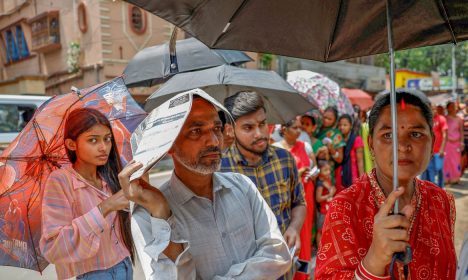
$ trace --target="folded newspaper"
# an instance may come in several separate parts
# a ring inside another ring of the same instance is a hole
[[[201,89],[196,89],[178,94],[156,108],[147,116],[132,134],[131,139],[132,154],[134,160],[143,164],[143,166],[131,176],[130,181],[140,177],[149,170],[167,154],[180,132],[182,127],[190,112],[194,95],[197,95],[208,101],[226,114],[227,118],[232,119],[228,111],[216,100]]]

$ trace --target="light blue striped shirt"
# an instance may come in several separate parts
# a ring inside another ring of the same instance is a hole
[[[154,218],[142,207],[136,206],[133,212],[132,229],[138,254],[142,262],[146,278],[153,279],[276,279],[288,271],[291,265],[291,257],[287,246],[278,228],[275,216],[250,179],[243,175],[235,173],[222,173],[214,172],[213,177],[213,201],[196,195],[179,180],[175,174],[160,189],[168,201],[173,215],[168,221]],[[169,259],[162,253],[170,242],[183,243],[185,250],[178,257],[175,263]]]

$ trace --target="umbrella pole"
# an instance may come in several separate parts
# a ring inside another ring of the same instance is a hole
[[[397,123],[397,106],[396,101],[395,78],[395,61],[393,43],[392,15],[391,12],[391,0],[386,0],[386,11],[387,25],[388,45],[390,60],[390,99],[391,109],[392,131],[392,149],[393,171],[393,188],[394,192],[399,186],[398,175],[398,146]],[[394,206],[394,214],[398,214],[399,210],[399,200],[397,199]]]
[[[386,0],[387,33],[388,37],[388,46],[390,58],[390,99],[391,109],[392,131],[392,144],[393,176],[393,192],[397,189],[399,184],[398,177],[398,145],[397,122],[397,109],[395,83],[395,63],[393,43],[392,15],[391,12],[391,0]],[[407,279],[409,270],[408,265],[412,260],[412,250],[410,246],[406,246],[405,251],[396,253],[392,256],[392,260],[390,264],[389,272],[392,280],[396,279],[394,275],[395,262],[400,262],[403,266],[403,271],[406,279]],[[393,214],[399,214],[399,199],[396,199]]]
[[[176,50],[176,44],[178,31],[178,27],[176,26],[174,26],[173,32],[172,32],[169,44],[170,60],[170,73],[177,73],[179,72],[178,67],[177,57]]]

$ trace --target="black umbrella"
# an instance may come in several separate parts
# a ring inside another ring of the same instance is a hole
[[[261,95],[265,101],[268,122],[278,124],[285,123],[299,115],[316,108],[318,108],[317,103],[313,104],[300,94],[287,82],[275,72],[261,70],[247,69],[226,65],[220,66],[198,71],[183,73],[176,75],[165,83],[147,99],[145,106],[145,110],[149,112],[163,103],[176,94],[196,88],[199,88],[206,92],[222,103],[226,97],[230,96],[239,91],[251,90],[255,91]]]
[[[151,12],[174,24],[213,48],[233,49],[272,53],[326,62],[387,52],[390,54],[391,103],[393,135],[397,135],[396,105],[394,75],[395,71],[394,56],[394,49],[403,49],[468,40],[468,9],[467,0],[393,0],[379,1],[357,0],[350,1],[336,0],[327,0],[277,1],[262,0],[222,1],[177,0],[124,0]],[[394,165],[394,189],[398,187],[397,165]],[[397,141],[394,141],[393,162],[397,162]],[[398,203],[395,203],[395,213],[398,213]]]
[[[124,79],[127,87],[145,86],[148,87],[164,82],[175,74],[218,66],[223,64],[238,65],[253,60],[243,52],[230,50],[215,50],[209,48],[201,42],[194,38],[190,38],[183,40],[175,41],[176,54],[171,56],[170,43],[167,43],[146,48],[138,52],[132,59],[124,70]]]
[[[389,52],[390,60],[392,135],[397,135],[394,50],[405,49],[468,40],[468,9],[467,0],[390,0],[382,1],[356,0],[350,1],[336,0],[270,1],[266,0],[220,1],[178,0],[126,0],[174,24],[213,48],[233,49],[275,53],[288,56],[306,58],[325,62]],[[393,189],[398,188],[398,166],[393,164]],[[393,162],[398,162],[397,141],[395,136],[393,143]],[[394,213],[398,214],[398,200],[394,208]]]
[[[371,1],[367,0],[325,0],[275,1],[267,0],[217,1],[183,0],[125,0],[174,24],[212,48],[232,49],[277,54],[326,62],[388,52],[387,39],[386,1],[380,0]],[[468,6],[466,0],[392,0],[392,17],[395,36],[394,46],[396,50],[460,41],[468,39]]]

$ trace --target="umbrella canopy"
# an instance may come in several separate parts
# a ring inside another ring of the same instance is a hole
[[[371,108],[374,103],[374,102],[371,95],[370,95],[364,91],[359,89],[354,89],[342,88],[342,92],[347,96],[353,105],[360,105],[358,106],[362,109],[360,110],[367,110]]]
[[[158,106],[167,100],[172,96],[178,93],[196,88],[199,88],[206,92],[222,103],[225,98],[243,90],[250,90],[255,91],[261,95],[265,100],[268,122],[273,123],[284,123],[305,112],[318,107],[309,102],[275,72],[240,68],[227,65],[223,65],[218,67],[187,73],[183,73],[176,75],[163,85],[146,100],[145,111],[150,111]]]
[[[318,104],[320,110],[324,110],[331,105],[338,109],[339,114],[348,114],[352,115],[354,111],[351,103],[345,95],[341,93],[339,85],[335,82],[327,77],[321,74],[306,70],[298,70],[298,71],[287,72],[287,81],[306,98],[310,101]]]
[[[266,52],[288,56],[311,59],[324,62],[342,60],[348,58],[388,52],[386,13],[386,1],[375,1],[359,0],[347,1],[329,0],[280,1],[259,0],[243,1],[160,0],[125,0],[174,24],[212,48],[231,49],[259,52]],[[438,0],[392,0],[391,12],[395,37],[394,46],[396,50],[468,40],[468,7],[465,0],[442,1]]]
[[[224,50],[214,50],[209,48],[201,42],[194,38],[184,39],[175,42],[176,50],[176,57],[177,68],[175,69],[171,59],[169,43],[167,43],[146,48],[140,51],[133,57],[123,72],[125,83],[128,87],[144,86],[149,87],[163,82],[175,74],[185,72],[203,69],[217,66],[225,64],[238,65],[252,60],[249,56],[240,51]]]
[[[56,169],[70,164],[63,143],[63,137],[65,121],[69,113],[75,109],[83,107],[95,108],[104,114],[110,121],[121,159],[124,164],[131,159],[130,135],[140,122],[145,118],[146,114],[133,99],[124,84],[122,78],[117,78],[103,84],[79,91],[53,97],[39,108],[31,120],[17,137],[0,156],[0,265],[21,267],[41,271],[49,264],[41,255],[39,249],[39,242],[41,234],[41,199],[45,181],[50,173]]]
[[[450,93],[446,93],[444,94],[439,94],[433,95],[428,97],[432,105],[435,105],[440,106],[438,105],[445,106],[449,101],[453,101],[453,95]]]

